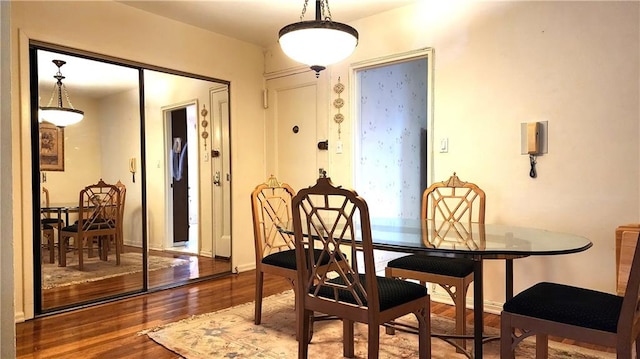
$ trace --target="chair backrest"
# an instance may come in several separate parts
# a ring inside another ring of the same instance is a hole
[[[448,180],[434,183],[423,192],[421,216],[422,220],[429,220],[430,242],[436,246],[441,246],[443,242],[450,242],[455,241],[455,245],[461,245],[471,248],[482,246],[482,233],[474,236],[472,232],[472,223],[485,224],[485,209],[486,197],[485,192],[475,184],[461,181],[455,172]]]
[[[640,246],[638,245],[638,232],[623,232],[622,239],[622,248],[631,250],[626,250],[624,255],[632,255],[633,259],[627,275],[626,270],[621,267],[619,276],[628,278],[617,330],[618,336],[618,341],[622,341],[629,344],[633,342],[630,338],[633,336],[637,336],[640,331]]]
[[[329,313],[337,311],[354,311],[365,317],[380,311],[368,206],[363,198],[359,197],[355,191],[334,186],[329,178],[320,177],[314,186],[299,191],[292,201],[292,211],[297,263],[308,263],[308,266],[298,265],[298,292],[307,294],[301,299],[305,307],[310,303],[317,307],[330,308]],[[323,250],[319,258],[314,257],[314,248]],[[364,268],[359,267],[359,252],[362,253]],[[348,302],[343,302],[344,298],[349,298]]]
[[[434,183],[423,192],[421,218],[426,219],[461,222],[464,223],[484,223],[485,219],[485,205],[486,197],[485,192],[476,185],[472,183],[461,181],[455,172],[448,180]]]
[[[620,252],[619,257],[620,261],[618,266],[616,275],[617,281],[617,295],[624,296],[631,268],[639,233],[636,231],[625,231],[621,233],[621,238],[620,245],[618,249]]]
[[[118,190],[120,194],[119,219],[121,221],[123,220],[125,204],[126,196],[126,187],[119,179],[118,181],[115,185]]]
[[[98,183],[86,187],[80,191],[79,198],[78,231],[102,230],[107,231],[115,230],[119,227],[120,209],[120,192],[116,186],[105,183],[101,178]]]
[[[43,208],[44,207],[49,207],[50,203],[50,200],[48,188],[42,187],[42,196],[41,200]],[[42,217],[45,218],[50,218],[51,214],[51,213],[47,211],[43,211],[45,212],[42,212]]]
[[[258,264],[263,257],[275,252],[291,249],[295,247],[293,237],[278,230],[278,226],[286,226],[291,224],[291,201],[296,192],[286,183],[280,183],[272,176],[265,183],[258,185],[251,194],[251,199],[254,233],[256,260]]]

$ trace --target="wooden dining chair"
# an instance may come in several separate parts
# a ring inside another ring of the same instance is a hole
[[[72,225],[62,228],[59,233],[59,266],[66,266],[66,255],[69,239],[74,238],[78,255],[78,266],[79,270],[83,270],[84,245],[97,238],[104,242],[112,240],[118,236],[118,218],[120,218],[120,192],[115,185],[107,184],[101,178],[98,183],[86,187],[79,192],[78,221]],[[119,246],[115,246],[116,250],[116,264],[120,265],[120,251]],[[106,258],[100,257],[105,260]]]
[[[640,246],[637,246],[638,232],[623,232],[622,237],[623,246],[634,246],[633,251],[625,251],[632,258],[631,267],[626,267],[626,273],[621,271],[620,276],[628,278],[626,289],[623,296],[561,284],[541,282],[523,291],[504,303],[501,315],[501,359],[513,359],[516,346],[526,338],[532,335],[536,335],[536,359],[548,358],[548,336],[571,339],[579,342],[615,348],[618,359],[631,359],[633,346],[635,341],[636,358],[640,356]]]
[[[452,299],[455,306],[455,319],[456,325],[455,334],[460,335],[466,334],[466,297],[469,285],[473,282],[474,260],[459,258],[451,258],[428,256],[423,254],[405,256],[389,261],[384,273],[388,277],[416,280],[422,283],[434,283],[442,287]],[[447,222],[458,222],[471,229],[471,223],[485,223],[485,205],[486,197],[485,192],[475,184],[461,181],[455,173],[447,180],[435,183],[425,190],[422,197],[421,216],[423,221],[427,220]],[[467,246],[466,233],[457,231],[453,237],[458,239],[461,246]],[[459,339],[454,342],[459,346],[458,353],[467,348],[464,339]],[[393,328],[387,328],[387,334],[393,334]],[[441,235],[436,232],[436,236]]]
[[[255,315],[254,320],[255,324],[261,324],[264,273],[267,273],[283,277],[290,283],[293,289],[296,276],[296,264],[293,237],[278,230],[278,226],[285,226],[291,221],[291,199],[296,193],[288,184],[280,182],[272,175],[266,182],[257,186],[251,194],[251,200],[255,248],[256,268]]]
[[[420,358],[430,358],[431,353],[430,332],[430,302],[427,288],[416,283],[390,278],[376,276],[369,213],[366,202],[355,191],[334,186],[328,178],[320,177],[314,186],[299,191],[292,201],[292,212],[297,262],[308,265],[298,265],[296,288],[296,310],[297,330],[303,337],[298,340],[300,358],[307,358],[312,313],[317,312],[335,316],[343,320],[343,357],[354,357],[354,322],[366,323],[368,327],[368,358],[377,358],[379,349],[379,330],[381,325],[401,316],[412,313],[417,317],[419,328],[418,344]],[[340,262],[350,264],[335,271],[328,270],[322,265],[327,261],[336,265]],[[315,253],[317,248],[322,250],[319,258]]]

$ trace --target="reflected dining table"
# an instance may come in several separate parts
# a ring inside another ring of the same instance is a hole
[[[468,357],[479,359],[483,358],[483,344],[487,338],[484,334],[483,311],[483,261],[488,259],[505,261],[505,300],[513,298],[513,260],[531,256],[546,256],[576,253],[584,251],[592,247],[592,242],[583,236],[540,229],[497,224],[488,224],[409,219],[393,219],[371,218],[371,227],[374,249],[411,254],[457,258],[466,258],[474,261],[474,289],[473,294],[474,306],[473,353],[466,353]],[[281,230],[292,234],[293,230],[289,222]]]

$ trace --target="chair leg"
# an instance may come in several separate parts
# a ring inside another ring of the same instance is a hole
[[[455,286],[455,295],[454,299],[455,309],[455,315],[456,329],[455,331],[457,335],[466,335],[466,297],[468,289],[468,284],[466,287],[463,282],[463,280]],[[464,349],[466,349],[466,340],[462,339],[459,339],[455,342]],[[457,349],[457,353],[463,353],[463,350]]]
[[[343,356],[349,358],[355,358],[354,341],[354,322],[346,319],[342,319],[343,325]]]
[[[379,355],[379,330],[380,326],[376,323],[370,323],[368,326],[368,359],[378,359]]]
[[[83,271],[83,245],[85,240],[87,240],[87,238],[77,238],[76,243],[77,241],[76,245],[78,253],[78,266],[79,270]]]
[[[256,276],[255,299],[255,306],[254,323],[258,326],[261,322],[261,308],[262,304],[263,286],[263,280],[264,274],[258,267],[256,270]]]
[[[539,359],[544,359],[548,358],[548,335],[546,334],[536,334],[536,358]]]
[[[427,304],[426,309],[421,310],[415,313],[419,325],[418,329],[419,337],[418,335],[419,353],[419,359],[426,359],[431,358],[431,338],[430,331],[431,333],[430,312],[430,298],[428,297],[426,298]]]
[[[387,335],[395,335],[395,329],[391,327],[387,326],[385,326],[385,331]],[[385,277],[390,278],[394,278],[392,273],[392,269],[388,267],[386,267],[385,270]]]
[[[67,237],[59,236],[59,245],[58,249],[59,253],[59,259],[58,266],[62,267],[66,267],[66,254],[69,237]]]
[[[308,350],[309,340],[308,336],[310,323],[310,318],[313,314],[313,311],[304,310],[300,305],[297,309],[297,333],[300,333],[298,344],[298,359],[306,359],[308,356]]]
[[[513,339],[511,334],[513,330],[511,326],[509,314],[502,311],[500,320],[501,322],[501,327],[500,334],[501,332],[500,344],[500,359],[514,359],[514,350],[512,342]]]

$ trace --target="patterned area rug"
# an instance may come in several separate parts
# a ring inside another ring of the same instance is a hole
[[[295,338],[295,316],[292,290],[263,299],[262,325],[253,325],[254,309],[253,302],[212,313],[208,313],[140,332],[177,354],[187,359],[222,358],[297,358],[297,342]],[[315,323],[312,341],[309,347],[309,358],[320,359],[331,359],[342,356],[342,326],[340,321],[321,321]],[[380,358],[417,358],[417,335],[398,332],[393,336],[385,334],[381,329],[380,340]],[[568,358],[596,359],[615,358],[614,354],[606,353],[554,342],[550,342],[549,358],[561,359]],[[465,355],[455,353],[455,348],[440,339],[432,338],[432,358],[465,358]],[[356,323],[356,358],[367,358],[367,331],[366,326]],[[453,331],[454,324],[452,320],[432,315],[432,331],[444,333]],[[535,349],[534,344],[524,341],[516,354],[516,358],[535,358]],[[499,343],[496,341],[485,344],[484,358],[499,359]],[[415,317],[411,316],[402,317],[403,321],[415,321]]]
[[[67,267],[60,267],[55,263],[43,263],[42,267],[43,277],[42,289],[46,289],[101,280],[103,279],[135,273],[142,272],[142,257],[140,253],[126,253],[121,254],[121,265],[116,265],[115,255],[110,255],[107,261],[101,261],[98,257],[84,258],[84,271],[78,270],[77,265],[78,257],[72,252],[67,253]],[[149,271],[151,271],[179,266],[189,264],[189,260],[174,258],[155,256],[148,256]]]

